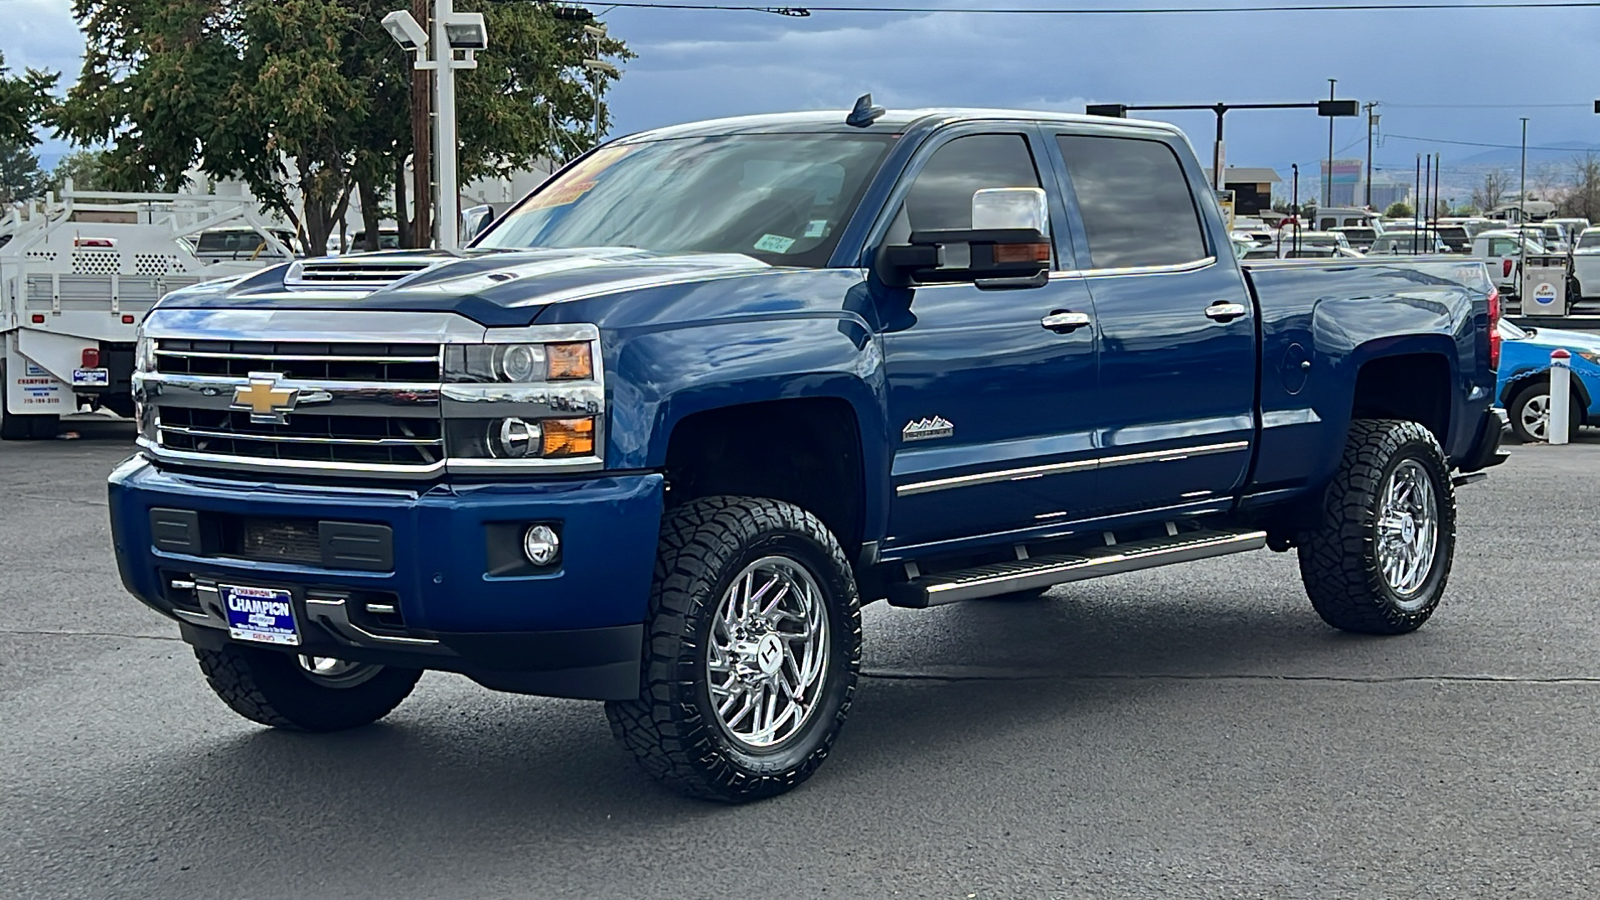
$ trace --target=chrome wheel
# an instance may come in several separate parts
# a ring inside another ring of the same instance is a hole
[[[1547,441],[1550,412],[1550,394],[1536,394],[1524,402],[1518,412],[1519,421],[1524,431],[1539,441]]]
[[[1384,489],[1379,507],[1377,557],[1382,574],[1388,586],[1398,597],[1402,609],[1415,609],[1427,601],[1426,596],[1418,596],[1432,571],[1438,544],[1438,506],[1433,482],[1424,466],[1415,459],[1405,459],[1393,471]]]
[[[333,688],[349,688],[362,684],[374,677],[383,669],[377,664],[353,662],[335,658],[300,655],[297,658],[302,671],[315,682]]]
[[[804,726],[818,706],[823,693],[829,637],[826,604],[816,579],[801,563],[783,556],[762,557],[742,570],[722,596],[712,624],[706,663],[708,684],[718,723],[731,739],[749,748],[768,751],[789,739]]]

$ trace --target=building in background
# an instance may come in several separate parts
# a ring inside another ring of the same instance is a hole
[[[1376,171],[1372,180],[1372,208],[1381,212],[1398,202],[1413,206],[1414,180],[1410,172],[1402,175]]]
[[[1326,160],[1321,163],[1323,187],[1316,198],[1320,203],[1326,197],[1326,205],[1336,207],[1360,207],[1365,205],[1364,178],[1365,161],[1358,159],[1335,159],[1330,165]]]
[[[1272,207],[1273,186],[1283,182],[1275,170],[1268,168],[1225,166],[1223,188],[1234,192],[1234,203],[1235,215],[1243,217],[1253,217]],[[1206,168],[1205,173],[1208,183],[1213,182],[1212,169]]]

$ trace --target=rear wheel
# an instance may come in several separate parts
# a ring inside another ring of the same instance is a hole
[[[1417,629],[1431,616],[1443,593],[1454,555],[1455,505],[1448,464],[1433,434],[1416,422],[1393,420],[1355,420],[1352,425],[1339,470],[1325,492],[1320,526],[1298,536],[1298,553],[1303,582],[1313,606],[1327,624],[1345,631],[1370,634],[1403,634]]]
[[[1508,407],[1508,411],[1511,427],[1516,436],[1525,443],[1549,441],[1549,420],[1551,408],[1551,395],[1549,381],[1542,381],[1528,385],[1517,392]],[[1581,403],[1574,393],[1568,403],[1569,437],[1576,435],[1581,422]]]
[[[716,497],[699,499],[669,513],[663,523],[649,611],[640,700],[606,703],[613,733],[649,773],[696,797],[742,803],[780,794],[805,781],[825,759],[848,714],[860,665],[861,630],[858,594],[851,569],[837,541],[817,517],[792,504],[758,498]]]
[[[421,675],[421,670],[388,667],[329,658],[289,654],[230,643],[219,650],[195,649],[195,655],[210,687],[232,710],[247,719],[277,728],[321,732],[341,730],[367,725],[387,715],[410,694]]]

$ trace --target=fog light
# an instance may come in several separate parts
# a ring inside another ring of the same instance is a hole
[[[531,525],[526,531],[524,537],[524,552],[528,560],[536,566],[547,566],[555,560],[560,551],[560,539],[555,530],[545,524]]]
[[[507,459],[521,459],[539,456],[542,440],[541,427],[536,423],[531,423],[519,418],[509,418],[490,425],[490,436],[495,456]]]

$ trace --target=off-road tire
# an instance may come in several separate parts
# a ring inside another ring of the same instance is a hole
[[[849,712],[859,671],[861,647],[860,601],[852,570],[836,539],[816,516],[792,504],[768,499],[724,496],[699,499],[670,511],[663,520],[649,606],[639,700],[607,702],[605,710],[615,736],[650,774],[695,797],[734,803],[763,799],[788,791],[808,779],[826,758]],[[826,610],[828,637],[824,679],[817,706],[797,733],[769,750],[757,753],[732,741],[717,720],[706,673],[706,655],[717,606],[732,581],[751,562],[774,554],[802,564],[817,582]]]
[[[53,438],[59,430],[59,415],[18,415],[9,413],[5,408],[5,396],[9,388],[6,363],[0,359],[0,440],[9,441],[42,440]]]
[[[1535,436],[1523,422],[1523,407],[1542,396],[1547,404],[1551,393],[1549,380],[1540,380],[1530,383],[1518,390],[1507,407],[1508,416],[1513,433],[1522,443],[1543,443],[1548,439]],[[1576,437],[1582,421],[1582,402],[1574,391],[1570,396],[1568,405],[1569,415],[1568,438]]]
[[[1419,423],[1399,420],[1353,420],[1339,469],[1324,494],[1320,512],[1321,526],[1297,535],[1299,564],[1305,588],[1315,610],[1329,626],[1349,632],[1379,635],[1405,634],[1417,629],[1432,615],[1443,593],[1452,563],[1455,537],[1455,503],[1448,463],[1434,435]],[[1387,584],[1378,560],[1378,510],[1391,475],[1408,458],[1419,462],[1432,485],[1437,512],[1437,543],[1429,573],[1416,594],[1404,600]]]
[[[301,665],[294,654],[230,644],[219,650],[195,649],[195,655],[210,687],[232,710],[248,720],[281,729],[315,732],[339,731],[373,723],[390,713],[410,694],[421,675],[420,669],[385,667],[363,682],[347,687],[331,687],[317,682]]]

